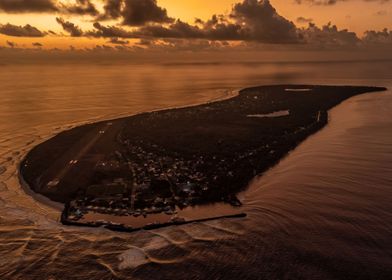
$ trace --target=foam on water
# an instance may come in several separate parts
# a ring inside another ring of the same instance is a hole
[[[118,258],[120,262],[118,268],[121,270],[127,269],[131,268],[132,269],[142,265],[150,262],[148,258],[143,251],[138,248],[132,248],[122,253]]]

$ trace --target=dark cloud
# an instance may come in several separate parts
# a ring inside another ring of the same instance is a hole
[[[157,4],[157,0],[104,0],[104,13],[99,15],[97,18],[98,21],[103,20],[117,19],[121,17],[123,25],[134,26],[141,26],[147,23],[169,23],[174,21],[174,19],[170,18],[167,13],[167,10],[161,7]]]
[[[222,40],[239,40],[246,39],[244,35],[240,33],[242,32],[240,25],[230,24],[222,24],[216,25],[210,28],[200,28],[178,20],[175,23],[171,24],[167,27],[152,25],[145,26],[134,32],[137,37],[147,37],[162,38],[185,39],[199,39]]]
[[[32,12],[66,14],[94,16],[97,21],[115,19],[121,18],[122,24],[130,26],[141,26],[147,23],[167,23],[175,21],[168,16],[166,9],[161,7],[157,4],[157,0],[99,0],[100,2],[104,2],[104,12],[100,14],[96,6],[97,0],[75,0],[71,1],[61,0],[0,0],[0,10],[9,13],[28,13]]]
[[[117,45],[125,45],[129,44],[129,41],[127,40],[120,40],[119,38],[115,37],[113,39],[112,37],[109,41],[109,43]]]
[[[300,16],[302,17],[298,17],[296,21],[301,24],[307,24],[313,22],[313,19],[311,18],[307,18]]]
[[[270,42],[276,43],[279,42],[284,43],[297,41],[296,26],[290,21],[279,15],[273,6],[271,5],[269,0],[244,0],[243,2],[235,5],[231,17],[244,28],[250,38],[257,41]]]
[[[106,38],[110,37],[110,38],[114,37],[123,38],[132,38],[136,36],[134,32],[128,31],[123,28],[114,26],[104,26],[98,22],[95,22],[93,26],[94,26],[95,30],[86,32],[87,37],[88,36],[95,37],[102,37]]]
[[[109,46],[105,45],[97,45],[93,48],[89,50],[92,51],[99,52],[104,51],[109,51],[113,50],[113,48]]]
[[[174,23],[173,23],[166,27],[161,25],[148,25],[144,26],[133,32],[133,35],[137,37],[145,37],[168,38],[201,38],[205,37],[205,31],[197,27],[178,20]]]
[[[54,1],[50,0],[0,0],[0,10],[4,11],[8,13],[18,13],[39,12],[50,12],[57,11],[57,8]]]
[[[205,22],[199,19],[196,21],[196,25],[192,25],[178,20],[168,26],[151,24],[143,26],[133,33],[139,37],[176,38],[219,40],[241,40],[256,41],[266,43],[295,43],[299,42],[296,26],[291,22],[280,16],[272,6],[268,0],[246,0],[233,6],[232,12],[228,16],[220,15],[213,15],[210,20]]]
[[[154,44],[154,40],[143,39],[139,39],[141,40],[136,44],[143,46],[149,46],[153,44]]]
[[[121,15],[122,8],[123,4],[123,0],[106,0],[104,6],[104,13],[98,16],[97,19],[98,20],[118,19]]]
[[[140,26],[150,22],[159,23],[166,23],[174,21],[172,18],[168,17],[166,9],[159,7],[156,0],[124,0],[124,7],[120,14],[123,16],[123,24],[131,26]]]
[[[349,1],[352,1],[350,0],[295,0],[295,3],[300,4],[308,3],[308,4],[312,5],[325,6],[329,6],[334,5],[338,3]],[[386,3],[390,2],[390,0],[360,0],[366,2],[371,2]]]
[[[124,45],[117,45],[113,47],[118,51],[127,51],[131,49],[133,49]]]
[[[385,16],[389,13],[385,10],[381,10],[375,13],[377,14],[375,15],[380,16]]]
[[[299,42],[296,26],[291,22],[280,16],[272,6],[268,0],[246,0],[235,5],[229,16],[215,15],[209,20],[205,22],[198,19],[195,26],[178,20],[168,26],[156,25],[147,25],[142,27],[134,33],[140,37],[145,36],[163,38],[187,38],[217,40],[245,40],[262,42],[267,43],[295,43]]]
[[[95,6],[91,0],[76,0],[72,4],[54,0],[0,0],[0,10],[9,13],[29,13],[33,12],[40,13],[51,13],[55,12],[65,14],[88,15],[97,16],[99,13]]]
[[[74,0],[69,2],[57,0],[0,0],[0,9],[11,9],[15,12],[42,11],[54,11],[58,13],[93,16],[97,21],[93,24],[94,29],[84,31],[78,26],[60,17],[56,18],[57,21],[67,33],[74,37],[86,36],[87,37],[108,38],[108,43],[120,47],[129,44],[128,38],[137,38],[144,42],[137,47],[146,46],[157,48],[161,43],[167,47],[177,44],[183,49],[194,49],[220,48],[231,45],[226,41],[242,41],[252,44],[264,43],[283,44],[307,44],[323,48],[334,46],[357,46],[363,43],[370,44],[387,43],[391,42],[391,32],[387,30],[381,31],[368,31],[363,39],[359,39],[356,34],[345,29],[341,30],[332,24],[327,24],[321,27],[315,26],[311,18],[297,17],[297,23],[308,24],[308,28],[298,28],[294,23],[279,15],[269,0],[244,0],[232,6],[231,12],[224,15],[214,15],[208,20],[196,19],[194,24],[187,23],[178,19],[174,20],[168,16],[167,11],[158,5],[157,0],[103,0],[103,13],[99,13],[94,4],[96,0]],[[0,25],[0,33],[11,36],[40,37],[47,35],[58,35],[52,31],[42,32],[31,25],[19,26],[8,24]],[[339,2],[352,0],[295,0],[298,4],[309,3],[316,5],[333,5]],[[117,19],[117,24],[111,25],[105,25],[99,21],[111,19]],[[357,0],[382,3],[390,2],[389,0]]]
[[[9,47],[14,48],[18,45],[14,42],[8,41],[6,41],[6,43]]]
[[[375,45],[392,45],[392,31],[387,30],[389,29],[385,29],[381,31],[376,31],[372,30],[368,31],[365,32],[365,35],[362,41],[366,44]]]
[[[191,52],[198,51],[203,51],[221,50],[227,46],[226,41],[212,41],[200,39],[195,40],[173,39],[165,39],[163,45],[155,45],[156,49],[169,51],[171,50]]]
[[[24,26],[20,26],[14,25],[7,23],[9,24],[1,25],[0,23],[0,33],[5,35],[19,37],[43,37],[47,34],[43,32],[42,32],[38,29],[28,24]]]
[[[213,41],[202,39],[196,39],[192,40],[184,39],[167,38],[165,39],[156,40],[152,39],[142,39],[135,45],[128,47],[128,50],[132,50],[140,52],[146,51],[151,52],[162,53],[169,53],[172,51],[192,52],[205,51],[220,51],[225,48],[230,49],[228,42],[224,41]]]
[[[35,47],[42,47],[43,45],[42,44],[38,42],[35,42],[31,44]]]
[[[345,0],[296,0],[294,1],[298,4],[308,3],[314,5],[334,5],[338,2],[347,1]]]
[[[99,14],[99,13],[94,4],[89,0],[75,0],[77,1],[73,4],[66,4],[60,3],[58,4],[59,10],[63,13],[73,14],[78,15],[88,15],[95,16]]]
[[[61,25],[63,29],[67,32],[73,37],[79,37],[83,35],[83,32],[78,26],[71,22],[65,20],[61,18],[56,18],[56,21]]]
[[[338,47],[347,46],[355,46],[360,43],[360,39],[357,37],[356,33],[348,31],[347,29],[339,30],[336,25],[329,23],[325,25],[320,28],[311,22],[308,27],[299,31],[304,41],[309,44],[316,45],[321,47],[340,46]]]

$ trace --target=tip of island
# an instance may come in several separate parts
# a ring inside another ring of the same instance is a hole
[[[247,216],[241,210],[241,203],[236,194],[246,188],[251,180],[273,166],[289,152],[310,135],[318,131],[328,123],[328,110],[354,95],[386,90],[380,87],[346,86],[275,85],[242,89],[237,96],[224,100],[184,108],[170,109],[140,114],[124,118],[80,126],[61,133],[34,148],[27,154],[20,167],[21,178],[33,191],[65,205],[61,217],[61,222],[66,225],[101,227],[121,231],[131,231],[226,217],[232,218]]]

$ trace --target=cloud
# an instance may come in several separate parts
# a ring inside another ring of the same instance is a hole
[[[296,27],[293,23],[284,18],[277,13],[268,0],[246,0],[235,5],[229,15],[214,15],[207,21],[197,20],[196,25],[192,25],[179,20],[166,26],[160,25],[147,25],[143,26],[133,33],[139,37],[176,38],[220,40],[245,40],[262,42],[267,43],[297,43],[299,40]]]
[[[73,37],[84,37],[106,38],[114,49],[122,46],[129,49],[127,39],[134,38],[139,39],[146,44],[140,44],[134,47],[161,49],[169,48],[176,44],[184,50],[201,49],[213,49],[231,47],[240,43],[228,44],[227,41],[241,41],[249,45],[255,45],[272,43],[285,45],[290,44],[302,45],[307,44],[319,49],[333,47],[356,47],[362,45],[390,44],[391,38],[391,31],[367,31],[364,38],[360,39],[355,33],[345,29],[341,29],[330,23],[320,27],[314,24],[312,18],[298,17],[295,21],[301,25],[308,24],[307,28],[299,28],[291,21],[281,16],[271,4],[269,0],[245,0],[233,5],[231,11],[225,14],[217,14],[205,21],[197,18],[193,24],[169,17],[166,9],[159,6],[157,0],[33,0],[0,0],[0,9],[7,9],[16,12],[41,11],[53,12],[59,14],[87,15],[93,17],[95,21],[91,30],[83,30],[78,26],[60,16],[55,18],[65,31]],[[19,26],[10,24],[0,25],[0,33],[11,36],[38,37],[49,35],[60,36],[52,31],[43,32],[31,25]],[[295,0],[298,4],[309,3],[316,5],[332,5],[342,1],[355,1],[353,0]],[[388,0],[356,0],[381,3],[391,2]],[[116,19],[116,23],[105,25],[100,21]],[[112,47],[101,44],[99,48],[107,49]],[[100,13],[97,9],[98,6],[103,8]],[[99,6],[97,1],[101,1],[103,5]]]
[[[57,8],[53,0],[0,0],[0,10],[1,10],[8,13],[18,13],[41,12],[50,12],[57,11]]]
[[[307,3],[314,5],[334,5],[338,2],[346,1],[344,0],[296,0],[294,1],[298,4],[302,4],[306,2]]]
[[[99,52],[104,51],[111,51],[115,49],[111,47],[106,45],[97,45],[92,49],[91,50],[91,51],[95,51]]]
[[[109,41],[109,43],[119,45],[125,45],[129,44],[129,41],[127,40],[120,40],[119,38],[115,37],[113,39],[112,37]]]
[[[8,41],[6,41],[6,43],[9,47],[14,48],[18,45],[14,42]]]
[[[268,0],[246,0],[235,5],[232,11],[229,15],[213,15],[210,20],[204,22],[198,19],[195,26],[178,20],[166,26],[162,25],[150,24],[141,27],[132,33],[135,37],[141,37],[172,38],[218,40],[239,40],[256,41],[266,43],[298,43],[299,39],[296,26],[291,22],[279,15]]]
[[[104,20],[108,20],[122,18],[122,24],[129,26],[140,26],[144,25],[148,23],[169,23],[174,21],[174,19],[170,18],[167,13],[166,9],[161,7],[157,4],[157,0],[104,0],[104,12],[97,17],[97,21]]]
[[[64,19],[57,17],[56,20],[62,27],[65,31],[69,33],[72,37],[79,37],[83,35],[83,31],[77,26],[75,24],[68,21],[65,21]]]
[[[95,16],[99,14],[99,12],[96,8],[94,4],[89,0],[75,0],[77,1],[73,4],[66,4],[60,3],[58,4],[59,10],[63,13],[67,14],[84,15],[88,15]]]
[[[366,44],[371,45],[392,45],[392,31],[387,30],[389,29],[385,29],[381,31],[376,31],[372,30],[368,31],[365,32],[365,35],[362,41]]]
[[[338,3],[349,1],[351,0],[295,0],[295,3],[300,4],[308,3],[308,4],[312,5],[325,6],[329,6],[334,5]],[[361,1],[368,2],[377,2],[381,3],[381,4],[390,2],[390,0],[363,0]]]
[[[227,42],[225,41],[212,41],[200,39],[195,40],[173,39],[165,39],[164,44],[160,45],[155,44],[155,48],[157,49],[169,51],[172,50],[189,52],[190,51],[194,52],[195,51],[201,51],[205,50],[208,51],[217,50],[221,50],[226,47],[227,47]]]
[[[164,23],[173,22],[172,18],[168,17],[166,9],[159,7],[156,0],[124,0],[124,7],[121,13],[123,17],[123,24],[131,26],[140,26],[150,22],[159,23]]]
[[[169,23],[175,21],[168,16],[166,9],[161,7],[157,4],[157,0],[71,0],[73,1],[65,0],[0,0],[0,11],[8,13],[54,13],[62,15],[66,15],[70,14],[83,16],[87,15],[96,17],[96,21],[116,19],[121,18],[122,24],[129,26],[141,26],[147,23]],[[97,8],[97,2],[104,2],[104,11],[102,14]]]
[[[296,26],[290,21],[279,15],[273,6],[271,5],[269,0],[264,0],[260,1],[256,0],[244,0],[243,2],[235,5],[232,12],[231,17],[235,19],[236,23],[242,26],[248,34],[248,38],[258,41],[278,43],[277,42],[285,43],[290,42],[294,42],[298,40],[296,32]]]
[[[296,21],[298,23],[303,24],[307,24],[313,22],[313,19],[311,18],[306,18],[301,16],[297,18]]]
[[[94,5],[91,0],[74,0],[74,3],[63,3],[62,1],[50,0],[0,0],[0,10],[9,13],[55,13],[66,14],[87,15],[97,16],[99,12]]]
[[[378,16],[385,16],[389,13],[385,10],[379,10],[381,11],[377,11],[376,14]]]
[[[123,0],[106,0],[106,1],[103,8],[104,8],[104,13],[98,16],[97,19],[98,20],[103,20],[116,19],[120,17],[123,4]]]
[[[43,37],[47,34],[43,32],[42,32],[38,29],[28,24],[24,26],[20,26],[14,25],[7,23],[9,24],[1,25],[0,23],[0,33],[5,35],[19,37]]]
[[[309,43],[307,44],[317,45],[323,48],[333,46],[355,46],[359,44],[360,40],[354,32],[351,32],[346,29],[339,30],[336,25],[329,23],[325,25],[320,28],[311,22],[306,29],[301,29],[300,33],[303,38],[304,42]]]
[[[128,31],[123,28],[114,26],[104,26],[98,22],[95,22],[93,25],[95,29],[95,30],[84,33],[88,36],[93,37],[102,37],[106,38],[110,37],[127,38],[133,38],[136,36],[134,32]]]
[[[160,25],[149,25],[143,26],[137,30],[133,32],[133,35],[137,37],[144,37],[167,38],[201,38],[205,37],[204,31],[195,26],[193,26],[178,19],[175,23],[171,24],[167,27]]]
[[[32,44],[34,47],[38,47],[39,48],[43,46],[41,43],[37,42],[33,42]]]

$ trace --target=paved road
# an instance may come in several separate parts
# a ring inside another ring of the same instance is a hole
[[[46,170],[39,179],[39,184],[41,191],[50,192],[55,192],[64,187],[68,188],[77,189],[87,183],[91,178],[94,168],[99,161],[105,158],[108,154],[116,149],[117,141],[116,143],[115,139],[123,126],[123,121],[118,121],[114,122],[108,122],[102,123],[95,127],[84,135],[81,139],[69,147],[68,151],[65,153],[52,164],[50,168]]]

